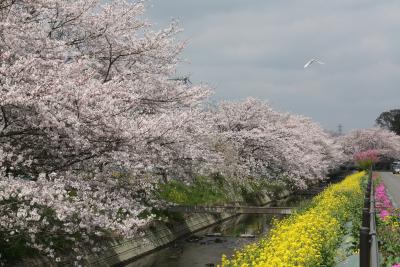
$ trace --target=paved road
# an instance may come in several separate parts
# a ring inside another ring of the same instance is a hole
[[[384,183],[387,189],[395,202],[396,203],[392,203],[397,207],[400,207],[400,175],[398,174],[395,175],[390,172],[380,172],[381,175]]]

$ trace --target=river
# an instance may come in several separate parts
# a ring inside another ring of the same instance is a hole
[[[255,241],[267,233],[270,229],[273,218],[279,219],[283,218],[283,215],[250,214],[243,214],[202,230],[193,234],[179,239],[165,248],[154,252],[126,265],[128,267],[195,267],[216,266],[220,263],[222,254],[229,256],[233,254],[235,250]],[[286,206],[297,207],[304,197],[292,197],[274,204],[278,206]],[[242,236],[247,234],[247,238]]]

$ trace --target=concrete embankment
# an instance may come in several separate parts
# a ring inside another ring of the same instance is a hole
[[[144,236],[134,238],[115,241],[108,244],[108,249],[97,254],[92,254],[86,258],[85,266],[94,266],[98,267],[113,266],[123,266],[135,261],[142,256],[147,255],[156,250],[164,247],[180,238],[231,218],[238,215],[234,212],[232,213],[227,212],[215,214],[196,213],[190,214],[183,214],[183,221],[171,223],[159,222],[153,222],[145,231]],[[274,197],[269,197],[268,194],[258,194],[250,205],[254,206],[257,205],[269,205],[276,204],[275,202],[280,199],[284,199],[292,195],[301,194],[303,192],[291,192],[284,190]],[[29,266],[36,267],[42,266],[54,267],[44,258],[34,258],[26,261],[18,266],[25,267]],[[319,186],[315,185],[315,187],[321,187],[321,190],[325,185]],[[319,193],[309,190],[311,194]]]
[[[179,238],[233,217],[237,215],[236,213],[229,213],[209,214],[200,213],[196,214],[185,214],[183,223],[176,224],[169,224],[158,222],[149,229],[146,230],[145,236],[128,240],[124,240],[120,242],[113,244],[109,250],[100,254],[102,255],[91,255],[88,259],[88,263],[92,266],[122,266],[132,261],[157,249],[164,247]],[[257,201],[259,205],[267,205],[273,202],[266,194],[260,196]],[[290,191],[282,191],[279,196],[280,199],[290,196]]]
[[[130,239],[117,240],[108,244],[108,249],[97,254],[92,254],[87,257],[83,266],[103,267],[110,266],[123,266],[133,261],[158,249],[160,249],[180,238],[231,218],[238,215],[236,212],[225,212],[223,213],[210,214],[204,213],[183,214],[183,218],[178,222],[169,223],[157,221],[151,223],[151,227],[146,228],[143,236]],[[40,256],[33,258],[26,259],[23,261],[14,266],[21,267],[57,267],[58,265],[52,263],[45,257]],[[283,199],[291,195],[291,192],[284,190],[273,200],[266,194],[257,195],[255,202],[251,205],[268,205],[273,204],[276,200]]]
[[[87,257],[84,266],[94,266],[98,267],[107,266],[123,266],[139,258],[165,246],[186,235],[203,229],[238,215],[236,212],[231,213],[225,212],[226,213],[212,214],[197,213],[189,214],[183,214],[183,221],[173,223],[157,222],[152,223],[152,226],[145,230],[145,234],[143,236],[130,239],[124,239],[108,243],[108,249],[97,254],[92,254]],[[291,192],[284,190],[272,197],[265,193],[257,195],[250,205],[254,206],[259,205],[265,205],[266,206],[274,204],[278,200],[286,198],[292,195],[300,194],[301,195],[305,193],[312,195],[316,194],[327,185],[323,183],[318,185],[314,185],[305,192]],[[50,263],[48,259],[42,256],[38,256],[32,259],[27,259],[14,266],[21,267],[52,267],[57,265]],[[342,174],[331,180],[331,182],[336,182],[342,179]],[[317,188],[317,191],[311,189],[314,187]]]

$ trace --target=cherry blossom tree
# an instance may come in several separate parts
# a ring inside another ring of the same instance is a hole
[[[339,147],[335,146],[332,139],[316,124],[304,117],[275,112],[265,103],[256,99],[248,99],[243,102],[223,102],[218,106],[214,120],[215,127],[217,132],[216,147],[224,154],[223,172],[230,177],[244,178],[249,177],[267,179],[284,179],[297,187],[305,187],[308,180],[323,179],[329,169],[335,165],[335,159],[340,153]]]
[[[2,166],[15,174],[37,175],[41,172],[49,172],[72,169],[90,169],[96,167],[102,170],[109,164],[118,164],[140,171],[159,168],[158,164],[167,161],[166,156],[178,153],[181,149],[174,148],[175,143],[182,148],[182,135],[201,101],[209,94],[209,90],[201,86],[189,86],[181,82],[167,79],[173,74],[184,44],[177,42],[174,37],[179,30],[175,24],[161,31],[153,31],[149,24],[141,19],[144,9],[143,1],[114,1],[104,4],[99,0],[80,0],[71,2],[66,0],[5,0],[0,7],[0,87],[0,137]],[[190,146],[190,141],[187,148],[192,156],[200,154],[193,151],[199,146]]]
[[[211,125],[203,123],[200,105],[210,92],[207,88],[168,79],[174,73],[184,44],[176,40],[177,25],[173,23],[166,30],[154,31],[142,17],[144,10],[143,1],[121,1],[79,0],[75,1],[59,0],[5,0],[0,3],[0,203],[0,232],[3,236],[1,248],[12,247],[16,237],[25,245],[59,261],[64,260],[60,253],[67,249],[82,251],[83,246],[93,244],[97,238],[112,232],[115,237],[129,237],[137,234],[140,227],[146,224],[150,219],[138,219],[139,215],[149,207],[157,206],[151,199],[137,194],[150,192],[154,174],[167,175],[198,172],[202,161],[209,160],[206,134]],[[128,171],[138,179],[126,184],[118,170]],[[55,240],[62,241],[62,248]]]
[[[152,217],[139,219],[139,215],[146,210],[145,200],[154,206],[158,205],[145,195],[137,196],[137,192],[131,189],[129,185],[125,185],[114,180],[97,177],[93,179],[86,179],[68,174],[61,175],[53,173],[47,177],[40,175],[36,181],[31,181],[12,177],[0,179],[0,233],[2,237],[0,241],[1,254],[0,265],[5,261],[9,264],[18,259],[12,252],[17,243],[19,251],[37,251],[45,255],[51,260],[74,266],[82,264],[85,254],[102,251],[108,247],[105,241],[110,240],[110,231],[113,237],[123,236],[127,238],[140,235],[140,227],[146,225]],[[145,191],[148,183],[141,182],[140,187]]]
[[[371,150],[376,150],[380,156],[391,158],[398,158],[400,155],[400,137],[393,132],[385,129],[377,128],[371,128],[369,129],[365,129],[355,130],[349,133],[338,138],[338,141],[342,148],[348,160],[351,160],[354,154],[364,151]]]
[[[374,166],[372,165],[378,162],[379,162],[379,155],[378,151],[374,150],[365,150],[367,151],[356,152],[358,153],[354,154],[354,158],[356,165],[360,168],[364,170],[370,170],[370,168]]]
[[[229,180],[246,182],[250,179],[267,182],[273,180],[285,181],[290,186],[303,188],[319,179],[323,179],[329,170],[340,164],[342,156],[340,146],[314,122],[307,118],[275,111],[263,101],[251,99],[241,102],[223,102],[210,109],[204,109],[205,100],[211,93],[207,86],[187,84],[183,81],[170,79],[175,72],[184,44],[175,39],[179,29],[175,22],[164,30],[155,30],[143,19],[144,1],[58,0],[3,0],[0,4],[0,208],[0,233],[5,237],[0,246],[10,247],[15,236],[24,241],[24,245],[61,261],[65,255],[54,237],[65,236],[61,240],[77,253],[77,265],[82,257],[78,253],[85,245],[92,244],[108,233],[121,237],[135,236],[151,218],[139,219],[139,215],[159,204],[148,195],[139,195],[151,191],[158,179],[189,179],[198,174],[222,173]],[[392,153],[400,151],[398,140],[388,131],[375,129],[345,137],[339,141],[346,153],[373,148]],[[370,136],[375,138],[370,148]]]

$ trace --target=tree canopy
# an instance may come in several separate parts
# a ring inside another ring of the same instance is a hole
[[[390,130],[394,132],[398,135],[400,135],[400,109],[392,109],[394,110],[386,111],[381,113],[376,120],[376,124],[381,127]]]

